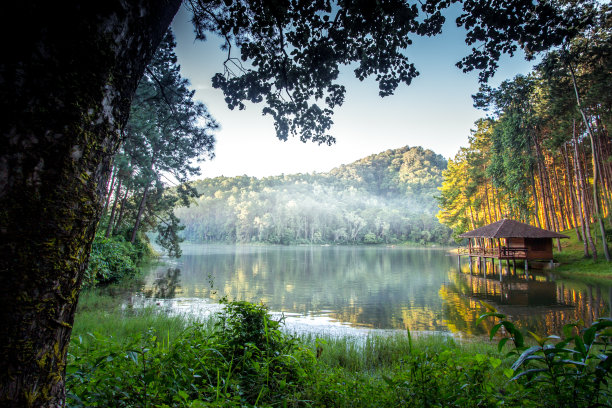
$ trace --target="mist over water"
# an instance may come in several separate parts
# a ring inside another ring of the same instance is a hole
[[[151,267],[144,286],[136,296],[145,301],[178,312],[206,315],[221,310],[218,301],[221,297],[266,304],[272,313],[284,313],[288,325],[298,331],[330,332],[338,328],[356,328],[358,334],[365,329],[402,330],[409,329],[414,332],[437,332],[469,337],[485,335],[493,323],[489,322],[476,326],[475,322],[485,309],[481,301],[493,304],[520,326],[539,333],[558,333],[563,324],[580,319],[588,323],[597,317],[610,315],[610,301],[612,286],[560,280],[551,275],[530,275],[529,280],[518,271],[504,270],[501,283],[498,269],[470,274],[467,264],[458,265],[457,258],[441,249],[412,249],[404,247],[360,246],[265,246],[187,245],[181,258],[173,263]]]

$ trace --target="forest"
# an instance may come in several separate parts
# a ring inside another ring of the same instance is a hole
[[[205,179],[192,183],[199,195],[193,206],[177,208],[176,215],[186,227],[183,233],[187,240],[195,242],[254,242],[278,244],[318,244],[322,243],[365,244],[409,242],[421,244],[437,243],[444,244],[449,243],[450,229],[439,224],[435,217],[437,203],[435,199],[447,163],[443,157],[423,148],[406,146],[376,154],[334,169],[327,173],[283,175],[259,179],[246,176]]]
[[[584,32],[563,47],[545,54],[530,74],[505,81],[498,87],[481,86],[480,92],[473,96],[475,106],[488,111],[488,116],[476,122],[467,147],[463,147],[449,162],[441,189],[439,221],[453,229],[456,235],[503,218],[511,218],[554,231],[574,230],[584,246],[584,256],[610,258],[607,242],[612,239],[612,141],[609,131],[612,121],[612,41],[609,15],[597,26]]]

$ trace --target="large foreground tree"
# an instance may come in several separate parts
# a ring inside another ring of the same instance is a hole
[[[2,12],[16,24],[1,26],[5,42],[0,63],[0,110],[2,114],[0,152],[0,311],[3,327],[0,331],[0,406],[62,406],[65,399],[64,375],[66,356],[79,290],[102,205],[101,201],[110,166],[130,110],[130,102],[142,73],[181,3],[177,0],[112,0],[81,2],[75,0],[62,2],[32,1],[10,2]],[[380,83],[380,96],[390,95],[400,83],[409,84],[418,73],[403,51],[414,36],[439,33],[443,19],[437,6],[446,7],[455,1],[425,2],[421,8],[404,0],[222,0],[193,0],[188,3],[193,11],[195,28],[201,39],[210,30],[225,37],[228,56],[223,72],[214,78],[213,84],[224,91],[229,107],[244,108],[243,101],[266,102],[264,113],[273,115],[278,136],[283,139],[293,135],[323,143],[334,142],[329,132],[333,108],[343,103],[345,90],[337,81],[340,64],[354,64],[357,78],[372,76]],[[465,0],[466,15],[475,14],[475,21],[465,17],[463,23],[470,31],[469,41],[476,42],[504,31],[508,25],[497,17],[508,6],[519,36],[509,36],[505,42],[493,37],[491,59],[483,62],[480,54],[465,63],[479,69],[496,67],[487,63],[500,56],[495,44],[538,44],[530,39],[535,29],[557,43],[570,35],[556,29],[564,25],[550,11],[549,2]],[[522,18],[529,19],[526,29],[519,25]],[[489,23],[495,30],[482,30]]]
[[[126,122],[133,94],[147,64],[180,5],[180,0],[134,1],[107,0],[98,2],[13,2],[2,13],[18,24],[2,27],[4,38],[13,38],[4,45],[0,64],[0,108],[2,112],[0,154],[0,317],[3,327],[0,331],[0,405],[20,407],[33,406],[64,406],[64,378],[66,355],[81,282],[101,209],[101,199],[112,159],[120,140],[120,130]]]

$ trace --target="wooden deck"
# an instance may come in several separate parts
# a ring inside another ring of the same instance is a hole
[[[499,259],[527,259],[527,248],[510,248],[502,246],[503,247],[489,248],[474,247],[468,248],[459,248],[458,253],[459,255],[463,255]]]

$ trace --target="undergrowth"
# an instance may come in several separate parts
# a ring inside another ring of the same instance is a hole
[[[265,307],[243,302],[228,303],[224,312],[206,324],[168,316],[153,309],[115,308],[95,316],[96,307],[105,307],[103,297],[88,295],[79,311],[69,355],[67,371],[68,404],[73,407],[92,406],[136,407],[232,407],[255,406],[304,407],[352,407],[445,406],[466,407],[523,406],[520,384],[508,383],[512,361],[503,358],[495,348],[481,343],[458,344],[449,336],[424,336],[413,339],[409,333],[387,336],[368,336],[364,339],[298,337],[280,331],[282,322],[270,318]]]

